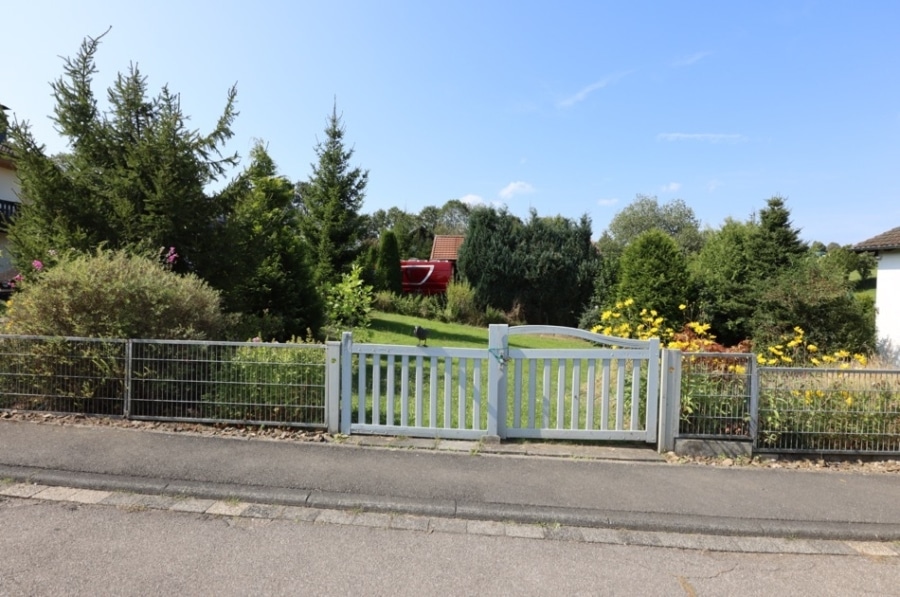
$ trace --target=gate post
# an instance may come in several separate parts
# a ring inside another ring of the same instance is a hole
[[[340,377],[341,343],[336,341],[327,341],[325,352],[325,379],[326,421],[328,433],[335,434],[340,432]]]
[[[342,434],[349,435],[351,426],[352,406],[352,356],[351,352],[352,344],[352,332],[344,332],[342,335],[341,345],[340,386],[341,403],[340,428]]]
[[[506,360],[508,353],[508,324],[490,324],[489,329],[488,354],[488,406],[487,433],[489,437],[503,438],[506,434]]]
[[[663,349],[662,354],[662,376],[660,390],[660,412],[658,446],[658,452],[662,453],[674,450],[676,437],[678,432],[680,417],[681,374],[682,354],[680,350],[670,349]]]

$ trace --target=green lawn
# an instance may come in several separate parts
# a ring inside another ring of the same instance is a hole
[[[391,313],[373,312],[369,337],[357,341],[376,344],[416,344],[417,340],[412,333],[414,326],[419,325],[429,330],[428,345],[436,347],[452,347],[483,348],[487,347],[488,337],[488,328],[433,321],[418,317],[400,315]],[[583,348],[590,347],[590,343],[576,338],[568,338],[549,336],[519,336],[511,339],[511,346],[519,348]]]

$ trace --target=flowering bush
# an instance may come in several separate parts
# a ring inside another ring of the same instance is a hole
[[[36,260],[8,304],[5,333],[16,334],[118,338],[180,339],[216,338],[225,324],[219,309],[219,294],[194,275],[181,276],[165,271],[154,260],[125,253],[101,249],[91,255],[62,255],[53,267]]]

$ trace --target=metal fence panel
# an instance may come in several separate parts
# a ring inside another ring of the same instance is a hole
[[[126,364],[126,341],[88,338],[0,335],[0,409],[93,415],[122,416],[124,408],[124,384]]]
[[[900,454],[900,370],[815,369],[770,367],[759,367],[759,413],[758,450],[794,453],[841,453]]]
[[[313,344],[243,343],[219,342],[134,340],[130,385],[129,416],[136,419],[217,422],[325,427],[327,423],[326,412],[326,371],[325,346]]]
[[[280,425],[325,428],[329,422],[326,395],[327,378],[325,345],[308,344],[246,343],[161,340],[116,340],[0,335],[0,409],[84,414],[152,420]]]
[[[755,355],[747,353],[684,353],[682,360],[680,437],[694,437],[740,439],[751,439],[751,381],[755,364]]]

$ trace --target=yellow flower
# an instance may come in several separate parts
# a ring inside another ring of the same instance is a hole
[[[765,365],[766,363],[766,358],[763,354],[759,353],[761,354],[757,354],[757,363],[761,365]]]
[[[854,354],[853,356],[854,358],[860,365],[865,366],[867,365],[867,358],[865,355],[861,354]]]
[[[739,375],[744,375],[746,372],[746,367],[742,365],[736,365],[734,368],[734,372]]]
[[[634,304],[634,300],[633,298],[629,298],[624,301],[624,306],[630,306]]]
[[[688,307],[685,304],[681,304],[678,306],[679,310],[685,311],[684,310]]]
[[[807,351],[813,353],[817,352],[818,351],[818,347],[817,346],[813,344],[809,344],[808,346],[807,344]]]
[[[847,358],[851,355],[850,354],[849,352],[845,350],[840,350],[836,352],[835,351],[834,356],[840,359]]]
[[[814,357],[810,359],[812,363],[812,364],[817,366],[821,364],[821,361],[817,358]]]
[[[612,314],[612,310],[607,310],[601,313],[601,321],[606,321],[611,318]]]
[[[792,359],[789,357],[785,355],[780,355],[780,358],[783,362],[788,363],[792,363]]]
[[[846,403],[848,407],[852,407],[854,401],[852,396],[847,396],[845,403]]]
[[[656,317],[658,314],[656,310],[652,309],[651,308],[650,313],[653,317]]]
[[[802,336],[804,333],[803,329],[798,326],[796,326],[793,328],[795,333]]]
[[[837,360],[835,358],[829,355],[823,355],[822,360],[826,363],[833,363]]]

